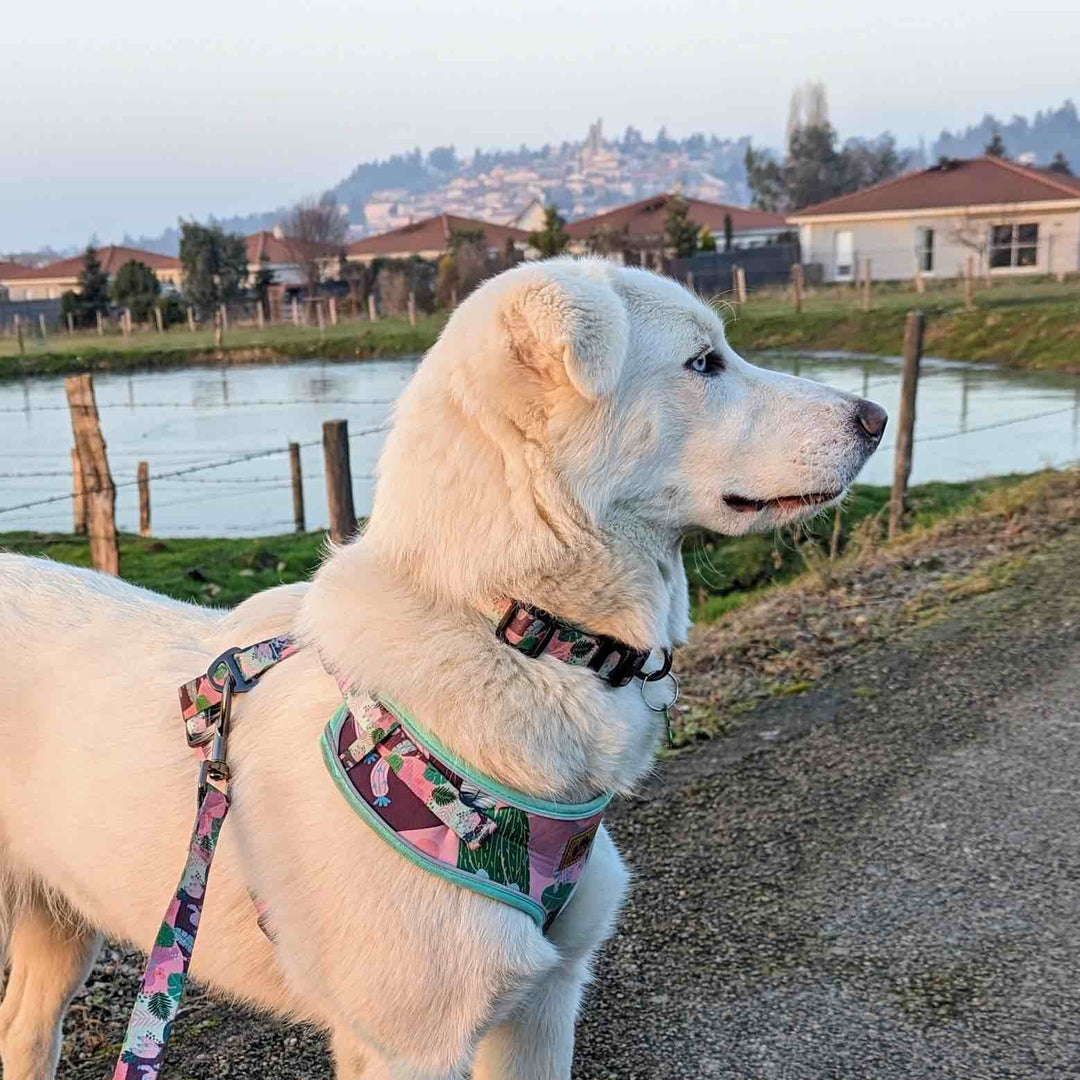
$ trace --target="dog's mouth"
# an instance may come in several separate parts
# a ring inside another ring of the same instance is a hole
[[[735,495],[724,495],[724,502],[731,509],[738,513],[757,513],[765,510],[784,511],[796,511],[827,503],[837,498],[840,490],[825,492],[816,492],[778,497],[773,499],[753,499]]]

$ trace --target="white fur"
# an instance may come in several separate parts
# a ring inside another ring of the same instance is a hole
[[[235,800],[220,843],[192,973],[230,995],[331,1028],[339,1077],[385,1080],[506,1080],[569,1078],[575,1016],[594,950],[610,934],[628,883],[619,855],[603,830],[579,891],[546,939],[521,912],[445,882],[403,860],[354,815],[324,771],[317,740],[340,695],[324,667],[404,703],[457,754],[509,785],[541,797],[578,801],[608,789],[627,793],[650,767],[660,727],[634,685],[613,691],[589,671],[525,657],[496,641],[487,618],[498,598],[514,596],[637,646],[672,646],[685,638],[689,610],[679,542],[690,527],[735,533],[794,520],[803,509],[736,512],[723,496],[764,499],[845,488],[872,449],[853,422],[853,398],[820,386],[755,369],[731,352],[714,311],[668,279],[595,261],[559,260],[517,268],[490,281],[459,307],[402,397],[382,460],[371,522],[362,537],[332,553],[309,586],[274,588],[225,613],[178,603],[98,574],[9,555],[0,562],[0,941],[10,945],[11,978],[0,1012],[0,1052],[5,1080],[51,1080],[62,1013],[95,955],[100,932],[148,948],[176,883],[193,815],[196,768],[183,739],[175,689],[225,648],[290,631],[307,646],[237,700],[231,745]],[[248,890],[268,901],[278,937],[273,947],[255,925]],[[723,355],[728,369],[705,379],[684,365],[707,348]]]

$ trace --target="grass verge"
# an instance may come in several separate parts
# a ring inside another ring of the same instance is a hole
[[[121,534],[121,573],[129,581],[184,601],[230,606],[272,585],[304,581],[319,564],[324,542],[323,532],[252,538],[144,538],[131,534]],[[827,513],[791,532],[725,538],[702,534],[688,538],[684,551],[696,621],[713,621],[765,590],[811,570],[818,573],[827,566],[833,526],[833,513]],[[1022,483],[1023,476],[1008,476],[967,483],[932,483],[910,489],[909,527],[922,527],[976,504],[993,492]],[[840,554],[864,542],[869,531],[878,531],[888,499],[888,488],[863,485],[854,487],[841,516]],[[82,566],[91,565],[87,540],[67,534],[22,531],[0,534],[0,548]]]
[[[445,322],[445,314],[419,317],[414,328],[403,318],[387,318],[374,322],[350,322],[328,327],[322,332],[315,328],[286,326],[229,329],[221,347],[215,346],[212,331],[201,330],[193,334],[182,328],[173,328],[167,334],[135,333],[126,344],[119,338],[90,335],[56,335],[44,341],[28,341],[26,355],[19,355],[13,338],[0,338],[0,377],[167,368],[202,363],[284,362],[301,359],[353,360],[424,353],[435,341]]]

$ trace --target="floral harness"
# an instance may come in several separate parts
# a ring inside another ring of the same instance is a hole
[[[581,878],[610,794],[583,804],[556,803],[529,797],[467,767],[396,702],[343,688],[344,700],[324,728],[320,747],[329,774],[353,810],[403,857],[451,882],[506,903],[529,915],[545,934],[568,902]],[[156,1080],[183,993],[215,848],[230,802],[226,749],[233,694],[252,690],[261,674],[300,648],[288,637],[276,637],[243,649],[231,648],[211,663],[206,673],[180,686],[179,696],[188,742],[201,759],[197,815],[180,884],[165,914],[142,981],[112,1080]],[[573,666],[588,666],[612,686],[670,678],[678,694],[667,651],[662,670],[644,676],[641,672],[650,654],[605,637],[588,634],[539,610],[514,602],[495,630],[500,640],[531,657],[547,654]],[[253,896],[262,928],[269,934],[265,905]]]

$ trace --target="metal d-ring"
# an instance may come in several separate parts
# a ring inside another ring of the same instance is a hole
[[[658,713],[663,713],[675,705],[679,698],[681,688],[677,676],[671,671],[672,661],[672,654],[670,650],[664,649],[664,663],[657,671],[642,675],[640,690],[642,698],[648,709]],[[646,684],[661,681],[669,678],[671,682],[670,698],[661,705],[654,705],[646,695]]]

